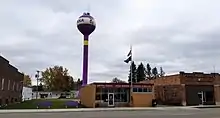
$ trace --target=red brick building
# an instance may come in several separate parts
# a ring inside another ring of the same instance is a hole
[[[152,81],[143,81],[143,83],[154,83],[155,98],[157,99],[160,104],[173,105],[191,105],[208,104],[206,105],[220,104],[220,74],[218,73],[213,73],[207,74],[200,72],[187,73],[183,72],[179,72],[179,74],[162,77]]]
[[[9,64],[9,61],[1,56],[0,57],[0,106],[11,103],[18,102],[22,99],[22,93],[23,83],[22,85],[23,77],[24,75],[18,71],[18,69],[13,66]]]

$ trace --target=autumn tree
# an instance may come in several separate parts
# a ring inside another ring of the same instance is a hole
[[[23,85],[25,87],[30,87],[32,84],[30,76],[23,73],[24,74]]]
[[[111,82],[114,83],[126,83],[126,82],[116,77],[114,78],[113,78]]]
[[[46,70],[42,72],[42,78],[41,78],[44,85],[47,90],[54,91],[68,91],[72,89],[73,87],[73,77],[69,75],[68,70],[69,69],[64,68],[61,66],[53,66],[55,67],[50,67],[46,69]]]

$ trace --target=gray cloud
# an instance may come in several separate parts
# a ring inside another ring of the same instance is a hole
[[[90,7],[91,14],[95,17],[97,23],[97,27],[94,33],[90,36],[89,59],[90,63],[89,68],[89,81],[106,81],[110,80],[114,77],[118,77],[126,81],[130,65],[123,62],[131,44],[133,45],[133,51],[134,60],[138,65],[141,61],[145,65],[149,62],[152,66],[163,67],[167,74],[179,72],[180,70],[189,71],[199,71],[212,72],[214,64],[216,67],[216,71],[220,71],[219,66],[220,52],[219,31],[220,27],[218,11],[220,10],[218,0],[177,0],[147,0],[139,0],[135,1],[131,0],[113,0],[109,1],[95,0],[92,2],[88,0],[72,1],[74,0],[35,0],[37,1],[22,0],[18,1],[14,0],[0,1],[0,39],[1,41],[0,46],[1,54],[7,58],[10,62],[18,67],[22,71],[33,76],[37,69],[42,70],[49,66],[58,65],[62,65],[70,70],[70,74],[76,78],[81,77],[82,53],[82,36],[76,28],[76,21],[80,15]]]

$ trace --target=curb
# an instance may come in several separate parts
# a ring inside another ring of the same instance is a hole
[[[190,110],[194,109],[198,110],[197,108],[183,107],[150,107],[148,108],[141,107],[137,108],[86,108],[70,109],[27,109],[11,110],[0,110],[0,113],[37,113],[54,112],[88,112],[105,111],[137,111],[154,110],[179,110],[181,109]]]

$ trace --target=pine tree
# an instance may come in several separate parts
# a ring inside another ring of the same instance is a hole
[[[156,79],[159,75],[156,67],[155,67],[152,69],[153,79]]]
[[[151,68],[149,63],[147,63],[146,68],[146,73],[147,79],[151,80],[152,79],[152,75]]]
[[[131,71],[132,73],[132,82],[135,83],[136,81],[136,69],[137,71],[136,66],[134,62],[132,62],[130,68],[128,79],[129,84],[131,81]]]
[[[159,76],[162,77],[165,75],[165,72],[164,72],[162,67],[160,67],[160,71]]]
[[[141,62],[137,69],[136,77],[137,81],[138,82],[142,81],[146,79],[146,73],[145,75],[146,70],[143,64]]]

